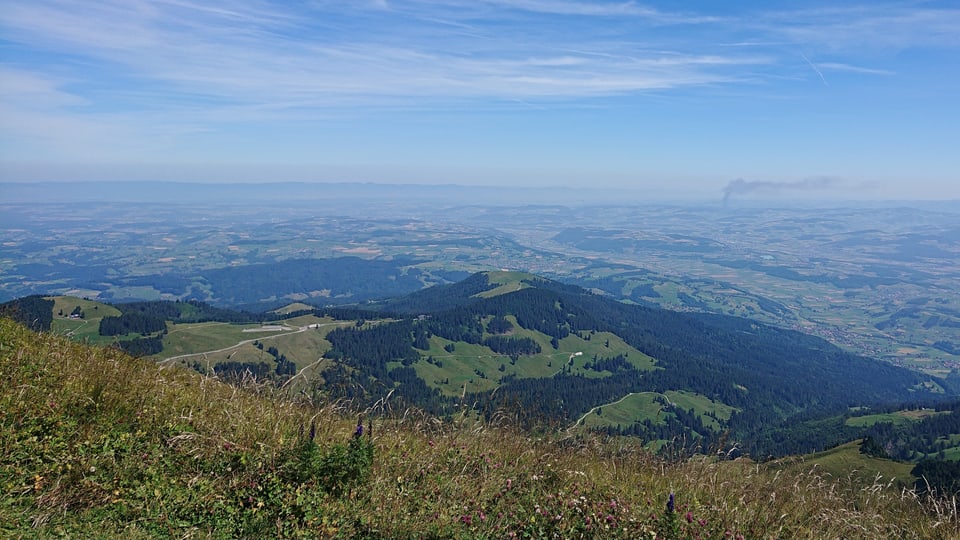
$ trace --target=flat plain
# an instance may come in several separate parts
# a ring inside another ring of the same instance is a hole
[[[387,295],[391,291],[360,290],[358,284],[325,287],[320,278],[299,288],[284,281],[279,264],[299,261],[356,259],[389,266],[396,293],[464,278],[470,272],[491,270],[524,271],[579,285],[628,302],[657,305],[677,310],[715,312],[746,317],[817,335],[852,351],[941,376],[960,366],[960,207],[952,203],[825,207],[738,205],[470,205],[402,198],[394,200],[318,203],[238,202],[218,205],[97,202],[0,204],[0,301],[31,294],[59,294],[112,302],[140,299],[197,299],[234,308],[238,302],[221,296],[236,275],[253,276],[258,292],[241,307],[278,307],[295,302],[348,304]],[[78,332],[81,323],[60,321],[63,330]]]

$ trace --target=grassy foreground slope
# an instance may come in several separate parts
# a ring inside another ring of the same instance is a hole
[[[858,477],[862,483],[879,482],[913,486],[916,479],[910,474],[915,464],[908,462],[901,462],[885,458],[878,458],[867,455],[860,451],[862,442],[858,440],[849,442],[824,451],[800,457],[789,457],[770,464],[778,468],[791,469],[797,472],[815,467],[829,477]]]
[[[736,538],[954,538],[960,531],[955,515],[884,483],[867,486],[805,470],[775,472],[748,462],[717,462],[703,458],[672,464],[657,460],[632,442],[615,439],[534,437],[501,425],[480,425],[465,419],[444,424],[410,410],[393,411],[388,402],[372,412],[373,420],[361,438],[352,438],[357,418],[339,405],[296,402],[253,384],[238,389],[180,368],[162,368],[111,349],[86,346],[49,334],[35,334],[8,320],[0,323],[0,478],[0,536],[18,538],[75,537],[79,538],[230,537],[461,538],[550,537],[629,538]],[[669,493],[675,493],[675,512],[665,511]]]

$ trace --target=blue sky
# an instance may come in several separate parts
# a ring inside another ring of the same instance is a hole
[[[607,187],[638,189],[652,197],[713,199],[750,193],[781,197],[935,199],[960,198],[960,9],[955,2],[642,2],[559,0],[358,0],[354,1],[182,0],[3,0],[0,12],[0,180],[356,181],[386,183]]]

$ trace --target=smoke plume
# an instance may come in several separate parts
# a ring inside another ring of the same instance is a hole
[[[724,195],[723,199],[724,205],[733,197],[754,194],[760,194],[775,196],[791,192],[808,192],[838,187],[841,183],[839,179],[827,177],[815,177],[789,182],[763,181],[748,181],[741,178],[730,181],[723,191]]]

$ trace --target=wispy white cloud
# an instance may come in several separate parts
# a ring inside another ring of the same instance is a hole
[[[574,37],[562,46],[586,49],[606,48],[611,56],[602,60],[590,55],[554,54],[558,43],[533,40],[520,50],[503,37],[438,42],[425,31],[420,35],[403,30],[403,46],[394,43],[386,24],[364,34],[335,36],[330,40],[312,27],[327,14],[302,12],[281,16],[272,14],[262,6],[230,7],[169,0],[147,7],[137,4],[103,2],[91,11],[70,10],[71,3],[43,2],[21,5],[7,14],[4,25],[13,39],[35,47],[77,55],[108,63],[107,69],[121,69],[124,75],[169,86],[172,91],[197,93],[232,101],[301,101],[308,94],[318,107],[326,98],[333,106],[360,95],[423,98],[476,98],[523,99],[541,96],[580,96],[728,81],[729,74],[710,72],[709,67],[756,63],[757,57],[658,54],[630,48],[629,44],[595,43],[587,36],[578,46]],[[529,8],[566,10],[587,9],[579,2],[520,2]],[[609,5],[603,9],[639,10],[631,4]]]
[[[514,9],[542,13],[569,15],[598,16],[629,16],[656,17],[660,15],[660,11],[640,5],[634,2],[616,2],[564,0],[480,0],[488,4]]]
[[[652,23],[670,25],[700,24],[720,22],[725,17],[677,11],[655,9],[646,4],[630,1],[611,2],[603,1],[557,0],[480,0],[484,3],[505,8],[543,14],[595,17],[621,17],[640,18]]]
[[[36,110],[45,110],[79,106],[85,105],[89,103],[87,99],[63,90],[66,81],[57,80],[46,75],[18,69],[13,69],[0,65],[0,103]]]
[[[350,19],[356,6],[335,10],[331,2],[315,2],[312,10],[289,10],[268,2],[195,2],[176,0],[153,2],[107,1],[91,4],[60,0],[40,0],[11,6],[0,23],[10,40],[101,66],[82,75],[93,78],[124,77],[127,84],[155,84],[169,92],[203,96],[235,103],[306,103],[336,106],[365,96],[422,99],[528,99],[546,96],[584,97],[742,80],[743,67],[776,63],[771,54],[745,55],[732,51],[739,47],[771,51],[777,42],[760,38],[726,42],[714,49],[689,37],[672,38],[666,51],[634,45],[626,34],[618,38],[594,27],[580,33],[529,32],[517,43],[516,20],[502,26],[489,24],[473,35],[437,36],[435,30],[443,24],[475,29],[470,9],[458,20],[456,9],[465,3],[452,0],[368,3],[375,19]],[[896,35],[896,40],[960,39],[959,11],[912,10],[909,14],[827,9],[765,14],[767,30],[797,43],[830,44],[832,35],[842,35],[844,40]],[[715,16],[679,16],[632,2],[588,2],[576,0],[482,0],[488,19],[491,9],[584,16],[629,17],[706,22]],[[840,61],[818,64],[822,69],[881,74]],[[749,21],[733,21],[732,28],[751,25]],[[404,26],[412,20],[420,21],[421,27]]]
[[[643,96],[755,85],[758,80],[775,81],[797,76],[797,49],[820,61],[807,63],[825,83],[831,72],[892,76],[897,71],[862,55],[891,47],[960,47],[960,10],[904,4],[833,8],[724,12],[711,6],[688,12],[655,2],[563,0],[311,0],[297,4],[268,0],[34,0],[4,3],[0,31],[8,51],[29,51],[28,55],[6,54],[0,75],[0,135],[9,141],[26,132],[33,138],[47,136],[69,146],[71,132],[106,145],[113,139],[159,141],[231,125],[314,119],[366,111],[371,108],[554,107],[600,103],[608,97]]]
[[[832,71],[874,75],[881,75],[886,76],[893,75],[896,73],[890,70],[863,67],[844,63],[830,62],[822,62],[818,64],[820,69]]]
[[[761,12],[755,19],[744,22],[759,32],[795,43],[849,53],[866,50],[898,49],[914,47],[960,47],[960,8],[927,8],[924,4],[880,2],[853,6],[839,4],[824,8]]]

